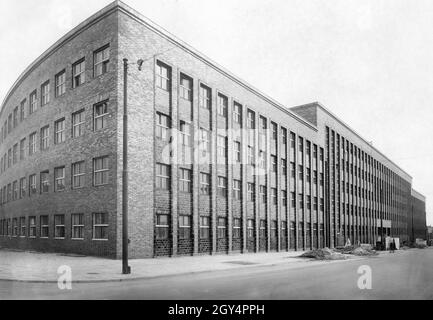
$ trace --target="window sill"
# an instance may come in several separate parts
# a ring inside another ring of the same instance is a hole
[[[65,237],[55,237],[54,240],[65,240]]]
[[[103,242],[107,242],[110,240],[106,239],[92,239],[92,241],[98,241],[99,243],[99,241]]]
[[[71,238],[72,241],[84,241],[84,238]]]

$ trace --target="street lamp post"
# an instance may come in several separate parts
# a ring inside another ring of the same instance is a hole
[[[128,116],[127,107],[128,99],[127,95],[128,75],[128,59],[124,59],[124,101],[123,124],[123,163],[122,186],[122,274],[131,274],[131,269],[128,263],[128,247],[129,243],[128,230]]]

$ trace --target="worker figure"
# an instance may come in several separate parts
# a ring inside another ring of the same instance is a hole
[[[394,253],[394,251],[396,246],[394,238],[390,244],[390,252],[393,253]]]

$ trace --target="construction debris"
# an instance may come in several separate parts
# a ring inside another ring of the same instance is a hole
[[[378,253],[369,246],[364,245],[362,246],[351,246],[336,248],[335,250],[340,253],[345,254],[360,256],[371,256],[378,255]]]
[[[346,256],[343,254],[334,251],[328,248],[325,248],[321,249],[317,249],[306,252],[299,257],[306,258],[310,258],[318,260],[345,260]]]

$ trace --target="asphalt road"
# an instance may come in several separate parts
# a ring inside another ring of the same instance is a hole
[[[350,260],[333,262],[292,264],[249,268],[161,278],[120,282],[73,284],[72,290],[60,291],[55,284],[38,284],[0,281],[0,299],[134,299],[193,300],[206,299],[219,300],[242,299],[274,299],[278,300],[291,299],[433,299],[433,249],[417,249],[358,260]],[[358,280],[362,275],[358,273],[359,267],[364,265],[371,267],[371,289],[359,289]]]

